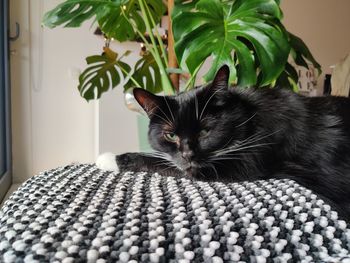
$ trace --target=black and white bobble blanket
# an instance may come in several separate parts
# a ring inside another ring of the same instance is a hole
[[[336,212],[328,205],[309,190],[289,180],[273,180],[225,184],[218,182],[207,183],[183,178],[165,177],[158,174],[136,173],[119,174],[100,170],[95,165],[79,164],[59,168],[44,172],[27,181],[8,200],[0,212],[0,262],[184,262],[318,262],[350,262],[350,230],[345,222],[338,219]]]

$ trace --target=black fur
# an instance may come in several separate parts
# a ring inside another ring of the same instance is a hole
[[[152,147],[157,151],[153,154],[128,153],[117,157],[118,166],[123,170],[142,170],[174,175],[183,175],[202,180],[217,180],[225,182],[274,178],[289,178],[314,191],[326,199],[346,218],[350,219],[350,99],[339,97],[304,97],[282,88],[267,89],[228,87],[228,68],[224,67],[219,70],[214,81],[209,86],[198,88],[175,96],[159,97],[138,89],[134,90],[135,97],[150,117],[149,140]],[[165,131],[173,133],[177,141],[169,142],[164,136]]]

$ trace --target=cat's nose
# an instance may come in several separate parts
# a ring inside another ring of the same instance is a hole
[[[192,150],[189,150],[182,152],[182,157],[186,160],[188,161],[192,159],[191,158],[194,156],[194,152]]]

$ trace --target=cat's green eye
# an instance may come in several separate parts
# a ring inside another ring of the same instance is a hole
[[[200,137],[202,138],[206,137],[209,133],[209,131],[205,129],[202,129],[199,134]]]
[[[166,132],[165,134],[164,132],[164,138],[168,141],[174,143],[178,141],[178,136],[174,133],[170,132]]]

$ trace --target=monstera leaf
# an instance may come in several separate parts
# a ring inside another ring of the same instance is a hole
[[[321,66],[315,59],[306,45],[303,41],[303,40],[293,34],[289,32],[288,31],[290,44],[292,49],[291,52],[292,57],[297,65],[302,66],[309,68],[307,61],[308,61],[317,69],[319,74],[321,73]]]
[[[140,9],[139,2],[134,0],[67,0],[60,4],[52,10],[46,13],[43,19],[43,24],[51,28],[61,25],[68,27],[79,27],[84,22],[94,17],[102,31],[110,38],[114,38],[120,41],[133,40],[136,38],[135,25],[140,32],[144,33],[146,28],[144,19],[140,14]],[[166,9],[162,1],[156,0],[147,0],[147,4],[154,20],[159,21]],[[128,19],[134,23],[133,26]],[[127,18],[123,15],[123,11]]]
[[[279,76],[276,81],[275,86],[283,87],[285,88],[289,88],[296,92],[300,89],[298,87],[297,85],[299,77],[297,72],[295,68],[289,63],[287,62],[284,70]]]
[[[317,69],[320,75],[322,71],[321,66],[315,59],[306,45],[303,40],[291,33],[287,31],[285,32],[288,36],[291,48],[290,55],[290,60],[294,62],[293,64],[304,67],[309,69],[309,65],[312,64],[315,69]],[[286,63],[284,71],[281,73],[276,82],[276,86],[287,87],[291,87],[295,91],[299,90],[297,85],[299,78],[298,74],[296,70],[290,63]]]
[[[274,82],[284,69],[290,50],[289,42],[284,30],[279,27],[279,23],[274,23],[283,17],[277,1],[273,0],[238,0],[234,1],[216,0],[207,0],[185,1],[177,0],[175,6],[173,14],[173,27],[175,43],[175,51],[179,62],[182,68],[187,68],[192,75],[196,73],[208,57],[213,57],[212,66],[205,76],[205,80],[210,81],[221,65],[226,64],[231,68],[230,81],[238,80],[238,85],[249,86],[256,84],[259,76],[259,85],[264,86]]]
[[[134,71],[131,77],[141,85],[141,87],[153,93],[158,93],[162,91],[161,80],[161,76],[159,68],[154,58],[150,52],[145,52],[139,61],[135,64]],[[136,86],[133,81],[129,80],[127,84],[124,87],[125,91],[129,88]]]
[[[85,58],[89,67],[80,75],[78,89],[82,97],[84,97],[87,101],[100,98],[102,93],[106,92],[111,88],[115,87],[121,82],[121,78],[125,79],[131,70],[130,66],[120,60],[125,54],[118,60],[118,54],[114,52],[108,48],[105,48],[103,55],[96,55]]]

